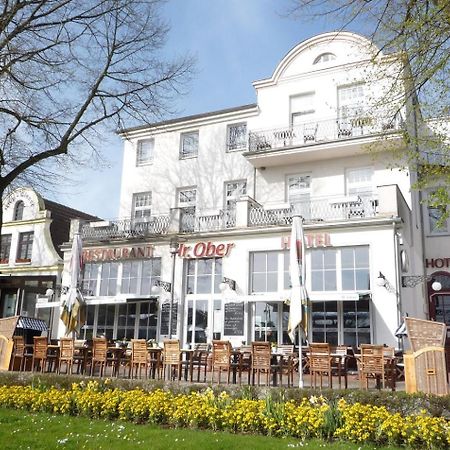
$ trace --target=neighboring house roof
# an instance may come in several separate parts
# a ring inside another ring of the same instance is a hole
[[[56,250],[61,257],[63,252],[59,249],[62,243],[69,241],[70,223],[71,219],[79,219],[91,221],[96,221],[103,220],[97,217],[74,209],[47,199],[43,199],[45,205],[45,209],[51,211],[52,222],[50,226],[50,232],[55,250]]]
[[[143,130],[147,129],[152,127],[169,125],[192,120],[207,118],[212,116],[230,113],[253,108],[257,107],[257,104],[253,103],[254,104],[249,104],[220,110],[212,111],[204,113],[182,117],[172,119],[159,122],[151,123],[134,127],[127,128],[118,130],[118,135],[125,134],[131,132]]]

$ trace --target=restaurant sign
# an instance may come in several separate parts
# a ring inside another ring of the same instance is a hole
[[[141,259],[152,258],[154,247],[150,244],[145,246],[132,246],[108,248],[99,248],[85,249],[83,252],[83,262],[93,262],[110,261],[132,259]]]
[[[178,251],[178,256],[185,258],[208,258],[229,256],[231,249],[236,245],[233,243],[226,243],[228,244],[221,243],[215,244],[210,241],[206,242],[199,242],[192,246],[180,244]]]

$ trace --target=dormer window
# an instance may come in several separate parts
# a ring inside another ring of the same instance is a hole
[[[16,221],[22,220],[23,218],[24,202],[20,200],[20,201],[17,202],[14,208],[13,220]]]
[[[317,56],[313,63],[314,65],[317,64],[324,63],[328,62],[333,61],[336,59],[336,55],[332,53],[328,52],[320,54],[318,57]]]

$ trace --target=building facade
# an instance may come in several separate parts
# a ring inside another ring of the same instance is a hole
[[[71,219],[77,217],[87,220],[95,220],[94,216],[88,215],[43,198],[32,188],[20,188],[15,190],[3,200],[3,220],[1,232],[0,255],[0,318],[18,315],[45,319],[55,338],[58,332],[59,312],[59,293],[57,287],[61,287],[61,277],[63,269],[63,255],[59,246],[68,240]]]
[[[401,98],[402,86],[392,74],[399,66],[395,56],[383,54],[362,36],[344,32],[322,34],[297,45],[283,58],[270,78],[254,82],[257,103],[215,112],[181,118],[123,131],[124,151],[119,220],[78,224],[84,240],[84,291],[88,307],[88,320],[82,332],[86,339],[102,333],[112,339],[137,337],[162,341],[169,333],[169,313],[172,309],[172,332],[186,345],[228,338],[236,345],[258,339],[288,344],[287,329],[290,291],[289,268],[289,236],[293,214],[302,215],[306,236],[306,286],[311,299],[308,332],[309,340],[356,346],[368,342],[397,345],[394,333],[405,314],[423,319],[429,315],[429,302],[424,296],[424,285],[405,286],[403,276],[424,275],[423,213],[417,193],[410,189],[416,173],[389,167],[390,150],[407,145],[403,131],[411,123],[414,112]],[[376,101],[389,91],[397,93],[390,105]],[[151,287],[162,284],[159,294]],[[70,257],[67,243],[65,259]]]

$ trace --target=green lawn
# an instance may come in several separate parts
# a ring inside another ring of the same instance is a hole
[[[318,441],[310,441],[303,443],[291,438],[275,438],[251,435],[236,435],[227,433],[182,429],[170,429],[149,425],[139,425],[117,421],[90,420],[83,418],[64,416],[57,416],[41,413],[30,413],[25,411],[5,409],[0,408],[0,446],[1,450],[14,449],[116,449],[122,450],[139,448],[156,450],[187,449],[199,449],[203,450],[212,449],[231,449],[240,448],[248,450],[255,449],[278,449],[305,448],[309,450],[323,449],[340,450],[373,450],[375,446],[366,446],[343,443],[335,443],[331,444]]]

